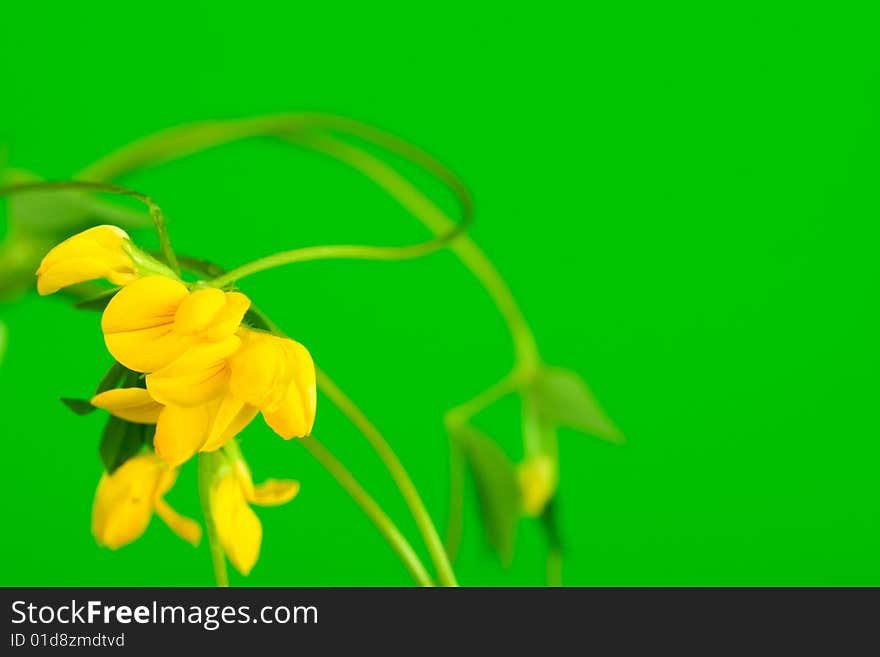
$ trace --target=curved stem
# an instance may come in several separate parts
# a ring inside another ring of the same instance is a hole
[[[421,192],[394,169],[363,149],[327,135],[307,133],[290,137],[288,139],[344,162],[356,169],[372,180],[412,213],[415,217],[436,234],[445,232],[454,224],[451,219]],[[485,254],[470,237],[464,236],[449,246],[478,279],[489,294],[504,317],[512,336],[518,365],[529,368],[536,366],[539,360],[535,339],[518,305],[506,283]],[[445,181],[448,174],[429,158],[423,155],[417,161],[411,152],[399,154],[412,159]]]
[[[217,587],[229,587],[225,553],[219,540],[210,505],[212,467],[211,466],[211,459],[215,458],[214,453],[204,452],[198,456],[198,486],[202,509],[205,520],[208,540]]]
[[[447,428],[455,428],[465,423],[482,410],[496,401],[502,398],[517,388],[523,378],[519,370],[514,370],[498,381],[471,399],[446,412],[444,419]]]
[[[397,527],[342,463],[335,458],[330,451],[319,442],[310,437],[297,440],[336,480],[364,512],[395,551],[416,582],[421,586],[429,587],[434,585],[431,578],[415,551]]]
[[[158,165],[182,157],[239,140],[260,137],[275,137],[297,142],[345,162],[365,174],[411,211],[419,220],[437,235],[452,230],[454,222],[434,204],[392,169],[361,149],[332,138],[315,139],[315,130],[331,130],[354,136],[395,152],[425,169],[448,185],[461,198],[466,214],[471,211],[472,204],[466,189],[454,174],[425,152],[390,134],[346,117],[307,113],[298,113],[243,119],[194,123],[165,130],[134,142],[99,160],[81,171],[77,177],[101,180],[112,179],[136,169]],[[538,353],[534,337],[508,286],[485,254],[471,238],[463,237],[455,241],[451,248],[480,281],[504,317],[513,338],[517,358],[529,365],[538,362]]]
[[[414,518],[437,570],[439,583],[446,586],[457,586],[457,581],[448,556],[434,524],[414,484],[394,451],[378,430],[366,417],[362,412],[324,372],[317,368],[317,383],[322,390],[362,433],[379,456],[401,493]]]
[[[439,238],[416,244],[398,247],[389,246],[351,245],[328,245],[309,247],[281,252],[267,256],[238,267],[208,282],[211,286],[220,288],[225,287],[247,276],[267,270],[290,264],[317,260],[336,259],[393,260],[412,259],[444,248],[464,230],[465,225],[461,224],[458,228]]]
[[[180,273],[180,267],[170,242],[166,226],[164,214],[158,205],[151,197],[119,185],[98,182],[78,181],[41,181],[16,184],[0,187],[0,196],[38,191],[69,190],[75,190],[97,192],[131,197],[145,204],[148,208],[158,236],[163,254],[168,264],[178,277]]]

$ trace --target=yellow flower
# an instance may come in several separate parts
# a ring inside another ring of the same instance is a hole
[[[37,287],[40,295],[47,295],[67,286],[104,278],[117,285],[125,285],[135,280],[137,275],[135,264],[123,247],[129,240],[128,235],[120,228],[109,225],[100,225],[75,235],[54,247],[43,259],[37,271]]]
[[[555,493],[558,479],[558,473],[553,461],[546,455],[541,454],[527,458],[517,466],[517,478],[519,483],[522,509],[525,515],[533,517],[539,516]]]
[[[243,345],[230,358],[230,376],[229,385],[231,393],[248,404],[260,410],[266,422],[277,434],[286,439],[307,436],[311,431],[314,423],[316,410],[316,384],[314,363],[307,349],[298,342],[266,333],[245,329],[238,332]]]
[[[138,372],[151,373],[170,365],[193,347],[200,345],[213,345],[210,355],[220,359],[236,350],[241,342],[235,335],[251,302],[244,294],[211,288],[190,292],[182,282],[163,276],[147,276],[131,283],[117,293],[106,307],[102,319],[102,328],[108,350],[124,366]]]
[[[256,415],[257,409],[250,407],[228,395],[203,403],[189,406],[183,405],[165,405],[156,400],[149,390],[141,388],[123,388],[106,391],[92,398],[91,405],[101,408],[122,419],[139,424],[156,424],[154,447],[156,454],[170,466],[177,466],[185,462],[198,451],[212,451],[217,449],[244,429]]]
[[[116,359],[130,369],[146,373],[146,389],[111,390],[95,397],[91,403],[129,421],[157,424],[153,448],[172,466],[180,465],[198,451],[215,451],[238,433],[260,412],[273,430],[286,439],[308,435],[314,423],[316,406],[315,366],[306,348],[295,341],[239,327],[250,302],[243,294],[212,289],[190,292],[182,283],[164,276],[151,276],[137,280],[118,292],[106,307],[102,321],[106,345]]]
[[[169,468],[164,461],[152,454],[144,454],[129,459],[112,474],[105,473],[100,480],[96,493],[92,513],[92,532],[100,545],[115,549],[134,541],[144,533],[154,512],[179,536],[194,545],[198,545],[201,537],[201,528],[197,523],[178,514],[162,498],[172,486],[177,476],[176,470]]]
[[[238,459],[232,467],[220,472],[212,484],[210,498],[210,509],[220,542],[227,556],[237,570],[247,576],[258,559],[262,537],[262,525],[250,505],[273,506],[288,502],[298,493],[300,486],[296,481],[270,479],[258,485],[253,484],[250,472],[242,460]]]

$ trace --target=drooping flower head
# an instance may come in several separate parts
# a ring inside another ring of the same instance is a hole
[[[92,513],[92,531],[99,544],[115,550],[139,538],[145,532],[154,512],[178,535],[195,546],[200,542],[201,528],[197,523],[178,514],[162,498],[173,485],[177,476],[177,471],[169,467],[164,461],[153,454],[142,454],[128,460],[111,474],[105,473],[100,480],[95,496]]]

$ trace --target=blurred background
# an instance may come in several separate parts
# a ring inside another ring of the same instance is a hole
[[[875,16],[862,9],[651,3],[586,8],[580,3],[521,4],[457,2],[428,5],[156,2],[147,5],[6,2],[0,44],[0,162],[60,180],[135,138],[184,122],[292,111],[324,111],[348,115],[397,133],[435,155],[461,175],[477,199],[474,235],[506,277],[530,321],[546,361],[580,371],[629,439],[621,448],[563,430],[559,513],[566,550],[564,583],[574,585],[880,585],[880,424],[878,417],[878,79]],[[242,283],[244,290],[297,338],[386,434],[414,478],[438,526],[446,524],[448,459],[441,414],[503,375],[512,361],[505,325],[484,292],[451,253],[400,263],[322,262],[260,274]],[[32,290],[0,304],[10,344],[0,370],[0,507],[5,527],[0,547],[2,585],[210,585],[213,581],[207,545],[193,551],[155,518],[144,538],[116,553],[97,548],[88,529],[92,497],[101,471],[97,449],[103,417],[74,417],[57,398],[88,396],[108,365],[96,314],[74,311],[59,298],[40,299]],[[160,201],[177,250],[232,266],[282,248],[334,242],[400,243],[425,237],[423,229],[368,182],[331,160],[272,141],[250,141],[195,156],[122,181]],[[406,585],[411,580],[377,532],[331,478],[294,442],[283,442],[256,421],[242,441],[256,478],[293,476],[304,485],[294,504],[258,511],[265,527],[262,558],[248,579],[232,573],[234,585]],[[544,538],[535,523],[523,520],[514,565],[505,571],[483,540],[471,486],[457,575],[467,585],[543,585]],[[353,427],[323,399],[314,433],[346,462],[418,545],[417,535],[395,490]],[[503,403],[480,421],[519,459],[517,406]],[[168,498],[179,510],[199,518],[194,463],[189,463]],[[141,230],[137,241],[154,247],[154,236]]]

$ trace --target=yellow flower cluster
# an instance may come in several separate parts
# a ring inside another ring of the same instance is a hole
[[[39,294],[49,294],[73,284],[104,278],[122,287],[105,307],[101,324],[107,350],[122,366],[144,375],[145,386],[106,390],[92,398],[91,404],[131,423],[155,424],[154,452],[132,457],[112,474],[105,474],[98,487],[93,512],[93,530],[99,542],[114,549],[142,535],[154,511],[185,539],[197,543],[200,532],[193,522],[176,515],[161,499],[176,479],[176,468],[198,452],[217,451],[247,426],[259,413],[276,433],[286,439],[309,435],[314,424],[316,405],[315,367],[307,348],[296,342],[241,325],[251,301],[242,293],[189,285],[167,275],[146,275],[132,256],[133,248],[126,233],[115,226],[98,226],[70,238],[50,251],[39,266],[37,283]],[[218,474],[212,485],[211,505],[220,539],[228,556],[240,571],[249,572],[259,551],[261,532],[259,522],[248,504],[279,504],[291,500],[298,490],[298,483],[272,481],[255,488],[245,464],[238,458],[226,474]]]

